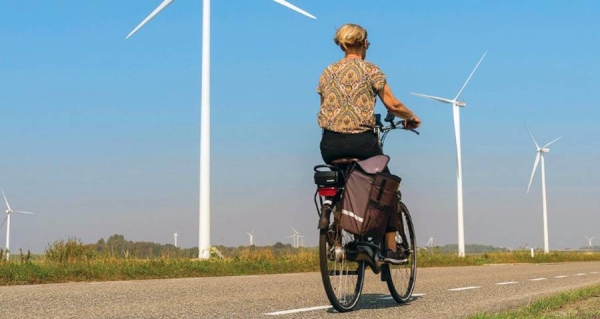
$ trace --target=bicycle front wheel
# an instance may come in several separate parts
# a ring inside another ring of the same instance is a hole
[[[331,304],[337,311],[342,312],[351,311],[357,304],[362,291],[364,280],[365,264],[362,260],[358,262],[347,260],[346,245],[350,242],[354,241],[354,235],[343,230],[334,223],[327,229],[320,229],[319,248],[320,267],[324,288],[327,296]]]
[[[416,239],[412,220],[408,209],[405,204],[399,201],[399,221],[398,230],[396,233],[396,241],[398,248],[403,250],[407,259],[404,263],[397,265],[387,264],[383,271],[385,272],[387,285],[390,292],[395,301],[399,303],[403,303],[409,300],[413,292],[416,281],[416,264],[417,260]]]

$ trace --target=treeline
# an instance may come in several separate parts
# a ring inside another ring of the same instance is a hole
[[[79,239],[73,238],[66,240],[57,241],[46,248],[45,253],[46,257],[55,261],[66,261],[72,259],[78,259],[82,257],[87,260],[102,257],[106,257],[122,259],[188,258],[190,259],[198,258],[198,247],[186,248],[175,247],[173,244],[164,244],[142,241],[135,241],[127,240],[123,235],[115,234],[106,239],[102,238],[95,243],[91,244],[84,244]],[[222,245],[214,246],[211,252],[211,256],[216,257],[246,257],[250,254],[257,254],[274,257],[295,254],[304,251],[314,250],[314,248],[295,248],[290,244],[285,244],[278,242],[271,246],[249,246],[227,247]]]
[[[90,245],[98,254],[111,256],[117,258],[140,258],[142,259],[164,257],[183,258],[192,258],[198,256],[198,248],[184,248],[176,247],[171,244],[162,244],[151,242],[147,242],[143,241],[139,242],[127,240],[123,235],[115,234],[106,239],[102,238],[95,243]]]

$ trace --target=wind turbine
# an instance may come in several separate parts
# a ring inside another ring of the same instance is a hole
[[[249,246],[253,246],[254,244],[254,236],[253,234],[255,230],[254,228],[249,234],[247,231],[247,233],[249,237]]]
[[[210,258],[210,158],[210,0],[203,0],[202,31],[202,59],[201,96],[200,151],[200,171],[199,200],[199,259],[206,259]],[[161,4],[137,26],[128,34],[126,38],[131,36],[161,11],[175,0],[164,0]],[[278,3],[306,16],[316,20],[316,17],[284,0],[272,0]]]
[[[466,106],[466,103],[458,100],[460,96],[476,70],[487,53],[487,50],[481,58],[456,96],[452,99],[443,98],[434,96],[411,92],[411,94],[444,103],[452,104],[454,126],[457,149],[457,199],[458,221],[458,253],[459,257],[465,257],[464,224],[463,201],[462,172],[461,145],[460,122],[460,107]]]
[[[544,253],[549,253],[548,233],[547,212],[546,187],[545,179],[545,175],[544,154],[550,151],[547,147],[561,138],[559,137],[541,147],[537,143],[529,129],[527,129],[536,147],[536,156],[527,191],[528,194],[538,164],[541,159],[541,170],[542,192],[543,221]]]
[[[10,217],[11,213],[31,214],[35,214],[30,212],[12,210],[6,197],[3,191],[2,189],[2,191],[3,196],[7,207],[7,208],[6,212],[5,210],[6,216],[0,227],[1,228],[4,224],[6,221],[6,255],[6,260],[9,260],[10,254]]]
[[[178,234],[176,231],[174,234],[174,245],[177,249],[178,245]]]
[[[288,237],[289,238],[293,238],[293,246],[294,248],[298,248],[299,247],[300,233],[292,227],[290,226],[294,233],[294,234]]]
[[[435,245],[435,240],[434,238],[430,236],[430,237],[426,245],[426,247],[432,249]]]
[[[588,240],[588,248],[591,249],[592,249],[592,240],[596,237],[594,236],[590,238],[586,237],[588,236],[583,236]]]

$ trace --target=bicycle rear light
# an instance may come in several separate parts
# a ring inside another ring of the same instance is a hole
[[[326,197],[330,197],[335,196],[338,190],[338,188],[336,187],[322,187],[318,188],[318,194],[321,196]]]

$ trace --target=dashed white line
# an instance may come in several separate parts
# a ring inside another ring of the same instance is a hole
[[[575,276],[583,276],[587,274],[585,273],[577,273],[579,274],[575,274]]]
[[[501,282],[495,284],[497,285],[505,285],[516,284],[519,282],[515,281],[511,281],[507,282]]]
[[[561,278],[565,278],[569,276],[567,275],[561,275],[553,277],[558,279]]]
[[[464,290],[477,289],[482,288],[479,286],[471,286],[469,287],[464,287],[448,289],[450,291],[460,291]]]
[[[274,316],[281,315],[305,312],[317,310],[333,308],[329,305],[327,306],[319,306],[307,308],[302,308],[289,310],[274,312],[269,313],[265,313],[265,315],[270,315]]]
[[[538,281],[547,280],[547,278],[545,278],[541,277],[543,278],[538,278],[528,279],[531,281]]]
[[[600,273],[600,272],[595,271],[593,272],[589,272],[592,274],[596,274]]]

